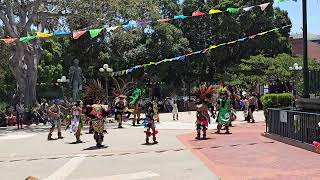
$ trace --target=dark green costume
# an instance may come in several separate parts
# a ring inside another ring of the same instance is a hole
[[[226,99],[223,98],[219,99],[218,104],[219,102],[219,110],[218,123],[222,125],[229,125],[229,122],[230,124],[232,114],[231,103],[230,99]]]

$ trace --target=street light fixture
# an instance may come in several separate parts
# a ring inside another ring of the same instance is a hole
[[[71,81],[65,77],[67,76],[63,76],[59,79],[57,79],[57,82],[60,83],[68,83]],[[64,96],[64,88],[62,84],[62,96]]]
[[[289,67],[289,70],[294,72],[294,74],[295,74],[302,70],[303,68],[301,65],[300,67],[298,63],[294,63],[293,66]],[[296,86],[295,88],[296,84],[295,86],[296,82],[295,84],[296,79],[294,76],[293,85],[293,94],[295,98],[296,96]]]
[[[107,100],[107,104],[109,104],[108,95],[109,95],[108,90],[108,76],[109,76],[113,73],[113,69],[109,67],[109,66],[108,64],[104,64],[100,69],[99,67],[99,72],[104,73],[106,73],[106,80],[105,78],[106,88]]]

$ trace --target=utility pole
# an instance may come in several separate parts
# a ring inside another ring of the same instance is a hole
[[[308,49],[307,28],[307,0],[302,0],[303,18],[303,47],[304,51],[303,56],[303,75],[304,83],[303,98],[310,98],[309,83],[309,76],[308,59]]]

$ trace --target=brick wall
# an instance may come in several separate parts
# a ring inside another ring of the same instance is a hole
[[[317,42],[308,41],[308,56],[309,58],[313,58],[317,59],[318,62],[320,62],[320,44],[316,43]],[[290,40],[289,40],[292,46],[292,51],[293,55],[298,56],[303,56],[303,39],[301,38],[296,39],[290,38]]]

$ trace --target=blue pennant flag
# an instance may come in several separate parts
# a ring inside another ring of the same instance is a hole
[[[123,28],[126,30],[136,28],[138,27],[138,25],[136,21],[129,21],[129,23],[125,25],[123,25]]]
[[[172,60],[185,60],[185,56],[178,56],[179,57],[176,57]]]
[[[53,33],[55,35],[67,35],[72,34],[70,32],[58,31]]]
[[[190,16],[180,15],[176,15],[178,16],[174,16],[174,19],[184,19],[189,17]]]

